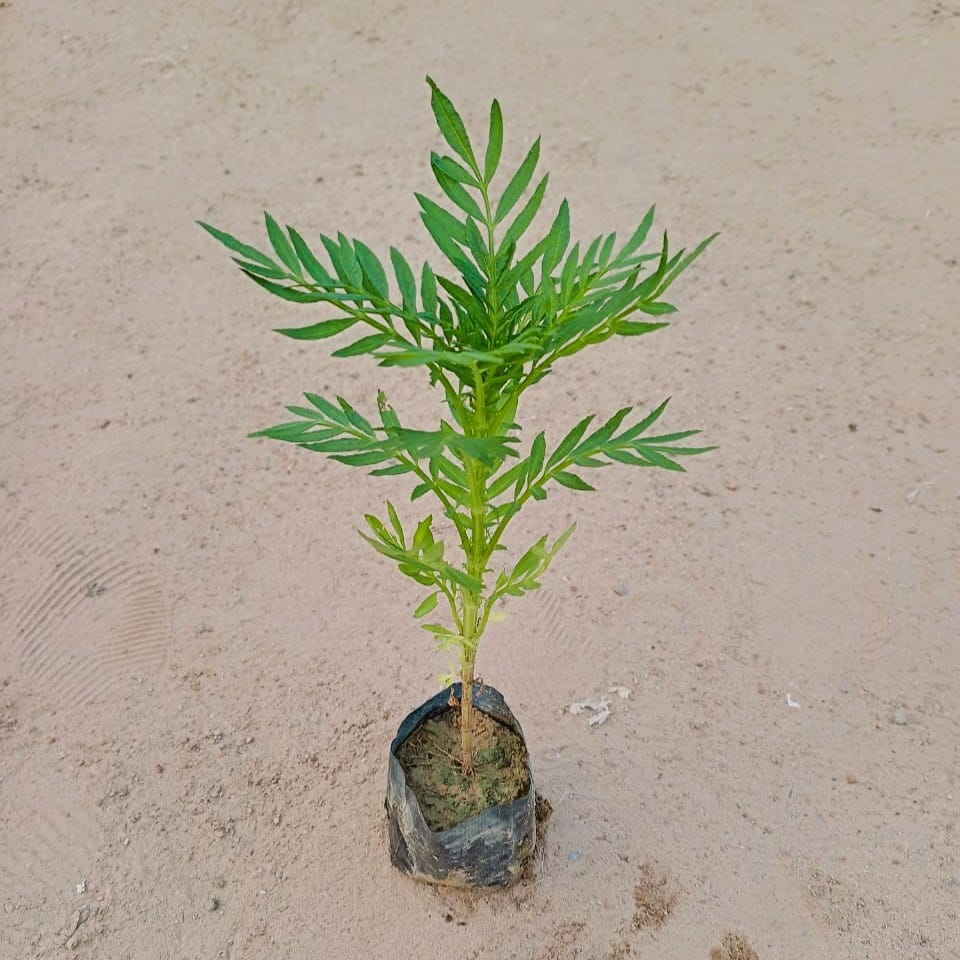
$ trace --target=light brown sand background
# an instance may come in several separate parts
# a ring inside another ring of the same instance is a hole
[[[960,9],[955,0],[640,3],[226,2],[90,3],[9,0],[0,9],[0,958],[33,958],[555,958],[672,960],[734,955],[733,932],[763,960],[947,960],[960,956],[958,549],[960,305]],[[418,261],[431,252],[411,193],[431,188],[427,152],[438,144],[423,76],[430,71],[480,130],[493,95],[505,108],[508,162],[542,132],[554,203],[570,198],[576,237],[632,228],[652,200],[678,244],[721,230],[723,236],[673,292],[681,311],[670,331],[581,354],[545,382],[523,416],[554,437],[582,415],[672,397],[669,428],[701,426],[719,451],[690,462],[688,475],[606,470],[594,496],[561,491],[523,517],[513,543],[581,523],[539,596],[513,606],[481,651],[481,674],[504,691],[526,728],[539,786],[556,808],[535,880],[505,893],[466,896],[412,884],[387,864],[383,807],[386,746],[403,714],[434,691],[446,664],[408,615],[420,595],[355,535],[362,515],[407,489],[245,433],[278,421],[304,389],[343,394],[368,411],[381,385],[409,420],[429,425],[438,401],[408,379],[270,333],[319,315],[260,293],[192,222],[198,217],[260,242],[263,208],[309,235],[341,229],[383,251],[393,242]],[[603,727],[560,712],[567,702],[604,693],[611,682],[631,688]]]

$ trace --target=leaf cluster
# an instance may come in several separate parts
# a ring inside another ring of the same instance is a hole
[[[391,502],[386,523],[368,514],[365,539],[431,592],[415,611],[425,617],[443,596],[448,602],[454,627],[426,624],[442,644],[457,643],[470,655],[497,599],[533,590],[573,527],[549,544],[544,536],[490,582],[485,579],[508,524],[529,499],[544,500],[552,484],[578,491],[594,490],[581,472],[614,463],[682,470],[676,459],[712,448],[683,445],[695,430],[647,436],[667,404],[628,424],[632,408],[624,407],[593,430],[594,414],[579,420],[551,450],[544,432],[536,434],[525,456],[520,456],[517,411],[522,394],[550,373],[557,361],[616,336],[633,337],[663,329],[675,307],[663,297],[673,283],[703,252],[715,237],[672,253],[666,231],[654,250],[643,250],[655,222],[653,205],[624,243],[613,233],[571,245],[569,205],[562,200],[541,237],[527,239],[544,203],[549,176],[537,176],[541,140],[535,139],[517,169],[502,177],[503,118],[498,101],[491,104],[485,149],[479,157],[461,117],[449,99],[429,77],[433,113],[449,152],[431,154],[430,166],[442,196],[439,201],[417,193],[421,222],[453,273],[438,272],[426,261],[417,269],[393,246],[386,261],[359,239],[321,234],[312,247],[297,230],[264,214],[269,250],[254,247],[207,223],[200,225],[227,248],[244,274],[270,293],[289,302],[329,304],[336,315],[307,325],[277,331],[296,340],[323,340],[349,332],[355,337],[332,353],[341,359],[369,354],[382,366],[425,367],[431,384],[442,389],[450,416],[431,431],[405,427],[381,391],[374,424],[340,396],[334,401],[306,392],[306,404],[286,408],[296,418],[255,434],[296,444],[352,466],[370,467],[374,476],[413,474],[412,501],[431,493],[455,528],[465,561],[451,565],[428,517],[406,532]]]

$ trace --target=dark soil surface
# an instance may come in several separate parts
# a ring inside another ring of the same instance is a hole
[[[475,712],[473,735],[476,747],[473,775],[464,774],[460,744],[459,712],[451,708],[422,723],[400,748],[397,755],[404,770],[408,784],[418,799],[427,824],[433,832],[448,829],[493,806],[514,801],[529,789],[530,782],[527,751],[518,734],[479,711]]]

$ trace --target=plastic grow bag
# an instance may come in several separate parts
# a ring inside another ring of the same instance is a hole
[[[408,786],[397,752],[406,740],[422,722],[448,709],[451,692],[459,701],[462,684],[456,683],[442,691],[409,714],[402,723],[390,747],[388,785],[386,802],[391,860],[394,866],[415,878],[438,884],[460,887],[508,886],[524,873],[536,841],[535,791],[532,775],[527,792],[515,801],[494,806],[446,830],[433,832],[426,824],[417,798]],[[474,684],[474,707],[514,731],[526,745],[520,725],[496,688]]]

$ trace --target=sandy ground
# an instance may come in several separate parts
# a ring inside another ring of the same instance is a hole
[[[698,958],[946,960],[960,956],[959,376],[960,8],[955,0],[772,2],[447,4],[436,2],[85,3],[9,0],[0,9],[0,958],[211,958]],[[407,489],[245,433],[278,421],[304,389],[343,394],[369,410],[381,385],[408,419],[428,425],[436,409],[418,377],[404,378],[270,333],[318,315],[258,292],[192,222],[198,217],[260,242],[263,208],[308,233],[341,229],[382,251],[395,242],[417,260],[430,253],[411,193],[430,188],[427,152],[438,144],[423,76],[430,71],[477,126],[495,95],[505,108],[508,161],[541,132],[555,201],[569,197],[577,237],[632,228],[652,200],[676,242],[691,243],[717,228],[724,235],[674,292],[681,311],[672,330],[579,356],[546,381],[523,415],[553,436],[584,414],[673,397],[669,427],[701,426],[718,451],[689,463],[688,475],[608,470],[592,496],[561,491],[521,519],[514,544],[579,519],[579,531],[538,596],[514,605],[481,650],[481,674],[504,691],[528,734],[538,786],[556,808],[534,879],[505,893],[461,895],[411,883],[388,866],[383,807],[387,745],[404,713],[433,693],[447,664],[408,615],[419,594],[355,535],[361,516]],[[561,712],[571,700],[604,694],[612,683],[631,689],[602,727]]]

